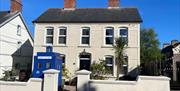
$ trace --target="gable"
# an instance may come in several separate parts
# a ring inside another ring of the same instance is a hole
[[[0,23],[0,28],[1,30],[0,31],[3,29],[1,29],[3,26],[7,26],[5,25],[7,24],[14,20],[18,18],[19,21],[21,21],[21,23],[25,28],[25,29],[28,34],[28,35],[30,38],[32,42],[31,42],[33,46],[33,38],[25,22],[25,21],[22,16],[20,12],[15,12],[17,13],[7,15],[3,18],[1,18],[1,21],[3,19],[3,22]],[[8,15],[8,19],[7,17]],[[6,17],[6,21],[5,19]]]

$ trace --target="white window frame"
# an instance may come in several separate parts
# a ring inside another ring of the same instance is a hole
[[[89,27],[83,27],[82,26],[81,31],[80,35],[81,33],[80,38],[80,46],[90,46],[91,40],[91,28]],[[82,38],[85,37],[89,37],[89,44],[82,44]],[[89,29],[89,35],[83,35],[83,29]]]
[[[58,30],[57,37],[58,35],[57,40],[57,44],[61,46],[66,46],[67,44],[67,27],[66,27],[62,26],[64,27],[59,27]],[[59,41],[59,37],[65,37],[66,41],[66,43],[64,44],[60,44]],[[66,35],[60,35],[60,29],[66,29]]]
[[[54,43],[54,27],[47,27],[45,30],[45,36],[44,40],[45,38],[44,44],[47,46],[52,46]],[[49,29],[53,29],[53,35],[47,35],[47,30]],[[47,37],[52,37],[53,38],[52,45],[51,43],[47,43]]]
[[[104,46],[113,46],[114,44],[114,27],[106,27],[104,30]],[[113,44],[106,44],[106,37],[112,37],[113,39]],[[107,36],[106,34],[106,30],[108,29],[112,29],[113,31],[113,35],[109,36],[111,35]]]
[[[22,29],[20,25],[17,25],[17,35],[20,36],[21,36]]]
[[[127,27],[120,27],[118,31],[118,36],[121,37],[127,37],[127,44],[124,46],[128,46],[129,42],[129,37],[128,39],[129,33],[129,28]],[[127,35],[126,36],[122,36],[120,35],[121,29],[127,29]]]
[[[112,66],[112,74],[114,77],[115,64],[115,60],[114,62],[115,59],[113,55],[106,55],[105,54],[104,59],[106,62],[106,58],[112,58],[112,64],[106,64],[106,66],[110,66],[108,67]]]

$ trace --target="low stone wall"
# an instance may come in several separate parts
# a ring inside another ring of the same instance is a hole
[[[50,69],[45,71],[44,72],[44,79],[36,78],[30,78],[28,82],[12,82],[4,81],[0,81],[0,91],[58,91],[58,76],[59,72],[58,70]]]
[[[41,91],[42,85],[42,79],[38,78],[32,78],[27,82],[14,82],[0,81],[0,91]]]
[[[138,81],[122,81],[100,80],[90,80],[89,77],[91,72],[83,70],[78,72],[77,73],[78,81],[77,86],[77,90],[80,91],[121,91],[119,90],[124,91],[170,91],[170,86],[169,82],[171,80],[167,77],[157,76],[139,76],[137,80]]]

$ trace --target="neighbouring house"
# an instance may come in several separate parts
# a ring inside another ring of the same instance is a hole
[[[116,76],[116,67],[115,56],[113,46],[115,43],[115,38],[121,37],[128,40],[126,46],[125,53],[124,57],[128,64],[124,64],[122,68],[126,69],[130,73],[135,71],[134,75],[138,73],[137,69],[140,64],[140,25],[142,20],[137,8],[124,8],[120,7],[120,0],[108,0],[108,8],[76,8],[76,0],[64,0],[64,8],[51,8],[46,11],[35,20],[33,22],[35,26],[34,55],[38,52],[45,52],[47,46],[52,46],[54,52],[57,52],[63,54],[62,56],[63,62],[73,77],[76,71],[84,69],[89,70],[92,63],[99,62],[100,58],[106,60],[107,65],[112,71],[111,77]],[[122,73],[123,75],[123,70]]]
[[[163,54],[165,54],[165,61],[164,65],[165,63],[164,68],[164,75],[166,75],[172,78],[173,81],[179,81],[180,83],[180,42],[177,41],[179,40],[173,40],[172,39],[171,44],[167,43],[164,44],[162,51]]]
[[[11,6],[10,11],[0,11],[0,78],[4,77],[3,76],[4,71],[11,70],[12,68],[16,70],[16,71],[18,74],[20,70],[29,70],[31,71],[32,60],[33,52],[33,39],[22,15],[22,4],[21,0],[11,0]]]

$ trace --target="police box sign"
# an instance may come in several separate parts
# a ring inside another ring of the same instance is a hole
[[[38,56],[38,59],[52,59],[52,56]]]

